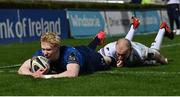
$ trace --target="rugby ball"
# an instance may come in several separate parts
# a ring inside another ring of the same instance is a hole
[[[48,73],[49,70],[50,69],[50,67],[48,62],[49,60],[46,58],[42,56],[36,56],[31,59],[31,64],[30,65],[31,65],[31,70],[33,73],[40,69],[42,70],[46,69],[46,71],[43,74],[45,74]],[[47,69],[46,69],[47,68]]]

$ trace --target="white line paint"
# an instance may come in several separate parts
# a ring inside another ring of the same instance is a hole
[[[0,69],[13,68],[18,67],[22,64],[13,64],[5,65],[3,64],[0,68]]]
[[[124,74],[137,75],[137,74],[140,75],[180,75],[180,72],[176,71],[178,72],[173,72],[159,71],[126,71],[115,70],[111,71],[105,71],[99,72],[97,73],[104,74]],[[0,73],[17,73],[17,71],[15,70],[0,70]]]
[[[110,71],[98,72],[100,73],[104,74],[102,73],[113,74],[126,74],[135,75],[133,74],[137,75],[135,74],[142,75],[180,75],[180,72],[173,72],[159,71],[120,71],[114,70],[116,71]]]
[[[178,46],[180,45],[180,43],[174,43],[176,44],[170,44],[160,46],[163,48],[169,47]]]
[[[17,73],[17,70],[0,70],[0,73],[8,73],[6,72],[11,73]]]

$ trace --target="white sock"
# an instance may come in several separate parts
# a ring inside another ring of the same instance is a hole
[[[150,48],[151,48],[155,49],[159,51],[160,49],[160,45],[161,47],[162,41],[164,36],[165,30],[164,28],[160,29],[159,29],[158,33],[153,43],[152,43]]]
[[[131,41],[132,41],[134,35],[135,29],[134,30],[133,25],[131,25],[130,29],[125,38]]]

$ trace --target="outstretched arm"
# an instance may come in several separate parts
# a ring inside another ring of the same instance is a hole
[[[33,76],[33,77],[38,78],[43,78],[47,79],[52,78],[57,78],[70,77],[77,77],[79,74],[80,68],[79,64],[73,63],[71,63],[67,65],[67,70],[61,73],[57,74],[41,75],[37,76]]]
[[[162,55],[160,53],[156,52],[155,55],[155,59],[158,63],[163,64],[167,64],[168,62],[167,58],[166,58]]]
[[[30,63],[31,59],[29,59],[25,61],[21,66],[18,71],[18,74],[23,75],[32,75],[33,74],[30,70]]]

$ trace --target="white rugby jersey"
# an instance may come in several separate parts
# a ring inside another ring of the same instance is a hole
[[[130,55],[126,60],[125,58],[125,64],[128,65],[134,65],[143,63],[147,57],[148,49],[150,49],[146,46],[142,44],[137,42],[132,42],[131,40],[132,48],[133,48]],[[113,42],[112,42],[106,45],[98,51],[101,55],[105,56],[109,56],[115,58],[116,60],[116,55],[115,53],[116,49],[116,45],[117,41]]]
[[[109,43],[102,48],[98,51],[101,55],[105,56],[109,56],[115,58],[116,54],[115,56],[116,46],[117,41]]]
[[[148,47],[140,43],[136,42],[131,42],[132,46],[132,50],[130,55],[127,59],[126,58],[124,62],[126,66],[132,66],[139,65],[143,65],[145,61],[147,58],[147,56],[149,49]]]

